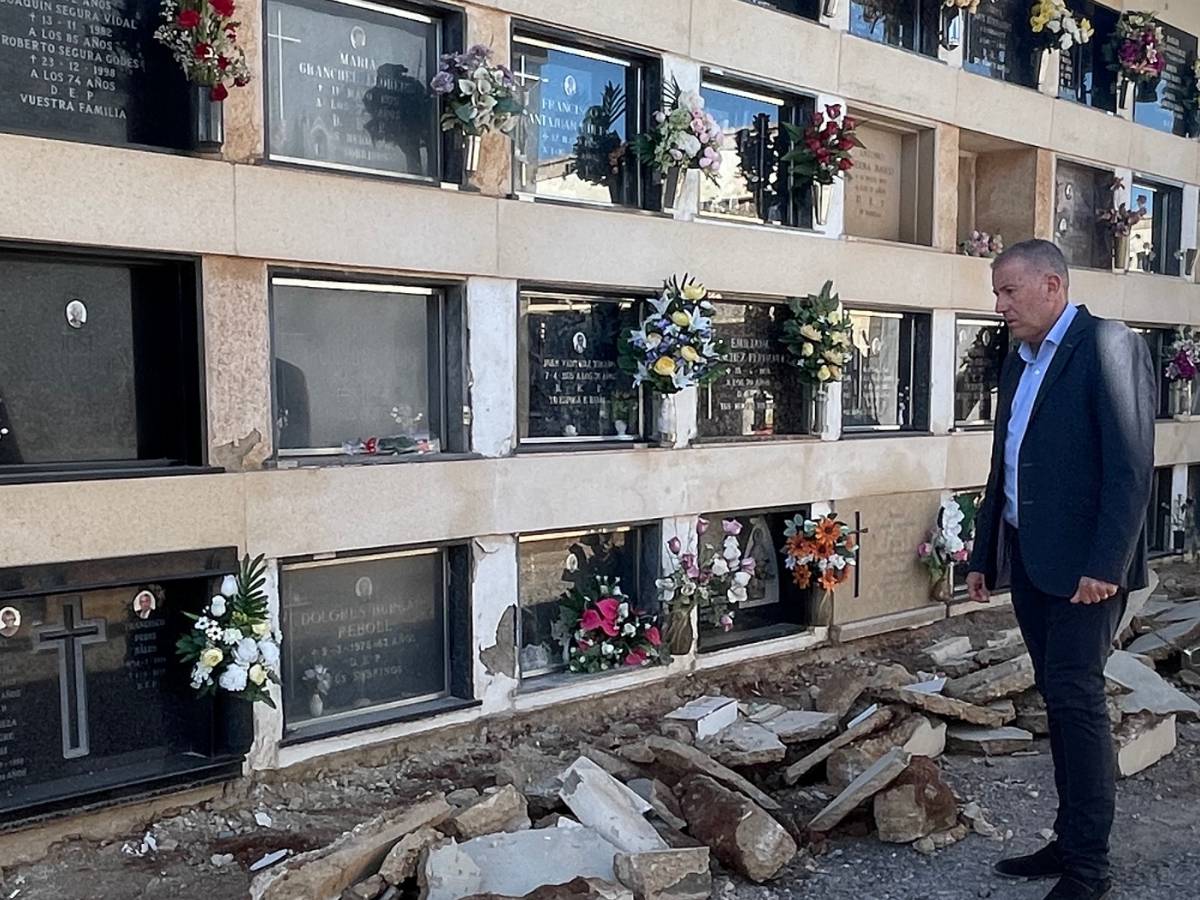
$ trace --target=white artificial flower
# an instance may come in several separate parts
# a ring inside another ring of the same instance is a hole
[[[744,602],[747,598],[747,592],[745,587],[736,585],[729,588],[727,592],[727,598],[729,602],[734,604]]]
[[[207,630],[212,623],[210,619],[205,616],[200,616],[195,623],[194,628],[198,630]]]
[[[618,608],[618,616],[623,619],[629,616],[629,607],[628,603],[621,603]]]
[[[267,678],[267,673],[261,664],[254,664],[248,671],[248,679],[253,683],[260,686],[266,682]]]
[[[680,94],[679,99],[680,106],[690,110],[702,110],[705,106],[705,100],[699,93],[693,90],[688,90]]]
[[[221,688],[227,691],[234,692],[239,692],[245,689],[248,678],[248,669],[240,665],[232,665],[227,667],[220,677],[218,683]]]
[[[601,645],[601,650],[602,654],[607,655],[612,655],[614,651],[614,646],[610,643],[606,642]]]
[[[696,136],[689,133],[681,133],[675,137],[674,145],[683,152],[688,157],[695,157],[700,153],[702,146],[699,140]]]
[[[735,574],[733,579],[735,584],[739,586],[744,587],[749,584],[751,577],[750,573],[742,571]]]
[[[635,626],[631,623],[627,623],[622,627],[622,632],[623,636],[629,637],[636,634],[636,630]]]
[[[257,642],[253,638],[247,637],[240,640],[236,646],[234,652],[235,664],[248,667],[258,661],[259,655],[259,650]]]
[[[280,651],[278,646],[274,641],[268,640],[260,640],[258,643],[258,648],[261,660],[270,670],[274,671],[278,668],[280,657]]]
[[[205,633],[208,640],[214,643],[219,642],[223,634],[223,631],[219,625],[213,623],[208,628]]]
[[[668,602],[674,598],[676,590],[674,581],[669,579],[657,579],[656,584],[659,594],[659,599],[664,602]]]
[[[729,567],[726,561],[723,557],[717,557],[712,562],[710,568],[713,575],[718,577],[723,576],[729,573]]]
[[[834,555],[829,561],[834,568],[838,570],[844,569],[847,563],[845,558],[840,555]]]
[[[220,617],[224,615],[226,611],[226,598],[219,594],[214,596],[210,599],[209,610],[209,614],[215,617]]]
[[[237,593],[237,579],[232,575],[228,575],[223,578],[219,591],[225,598],[233,598]]]
[[[736,537],[732,535],[725,537],[723,548],[723,555],[726,560],[730,562],[740,558],[741,552]]]
[[[220,638],[220,642],[232,647],[237,645],[242,638],[242,634],[240,629],[231,627],[224,630]]]
[[[680,591],[683,596],[690,597],[696,593],[697,587],[695,583],[689,580],[682,585]]]
[[[1059,19],[1052,19],[1047,22],[1045,27],[1053,33],[1058,33],[1062,27],[1062,21]]]

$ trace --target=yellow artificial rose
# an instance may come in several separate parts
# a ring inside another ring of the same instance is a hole
[[[801,336],[811,341],[818,342],[822,339],[822,335],[819,329],[810,324],[805,324],[800,329]]]
[[[813,355],[815,349],[813,344],[806,341],[802,347],[801,354],[804,357],[809,357]]]
[[[828,314],[829,321],[834,324],[838,324],[842,321],[843,315],[842,311],[840,309],[836,309]]]
[[[700,354],[691,345],[684,345],[680,351],[680,356],[690,363],[696,363],[701,359]]]
[[[213,647],[207,649],[201,653],[200,660],[203,665],[209,668],[213,668],[220,664],[224,657],[223,651],[218,648]]]
[[[830,376],[833,381],[840,381],[842,376],[842,371],[840,366],[832,363],[829,367]]]
[[[683,297],[690,301],[697,301],[704,298],[707,293],[707,289],[701,284],[695,282],[684,287],[682,291]]]
[[[842,360],[842,355],[840,351],[834,350],[829,350],[822,355],[825,362],[831,365],[840,365]]]
[[[830,369],[827,365],[822,365],[817,372],[818,381],[824,382],[830,379],[832,374]]]
[[[270,630],[269,624],[265,622],[261,622],[252,626],[252,631],[255,636],[262,637],[267,635]]]
[[[1082,18],[1079,23],[1080,35],[1080,41],[1085,43],[1091,40],[1094,34],[1094,29],[1091,23],[1087,18]]]
[[[671,314],[671,319],[673,323],[682,328],[688,327],[691,323],[691,318],[688,313],[680,310]]]
[[[652,332],[646,335],[646,344],[648,348],[655,348],[662,342],[662,335]]]
[[[676,365],[672,358],[664,356],[658,359],[653,366],[653,371],[660,376],[669,377],[675,373]]]
[[[249,670],[248,677],[251,682],[257,685],[262,685],[267,679],[267,673],[261,664],[254,664]]]

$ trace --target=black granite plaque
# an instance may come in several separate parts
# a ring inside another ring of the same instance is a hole
[[[1104,268],[1109,265],[1110,243],[1103,229],[1097,222],[1097,210],[1112,206],[1111,182],[1113,174],[1059,159],[1057,164],[1055,220],[1055,240],[1071,266]]]
[[[814,20],[818,20],[820,15],[820,0],[746,0],[754,5],[775,9]]]
[[[1036,49],[1028,24],[1030,4],[1024,0],[983,0],[975,14],[968,16],[967,39],[964,55],[964,68],[977,74],[1028,86],[1035,86],[1037,77]]]
[[[198,612],[215,588],[218,571],[233,569],[234,557],[232,551],[200,560],[118,562],[116,569],[89,564],[37,568],[52,572],[29,579],[25,590],[8,590],[0,576],[0,819],[17,818],[48,805],[179,776],[211,767],[221,753],[211,700],[198,699],[190,687],[188,668],[177,661],[174,648],[178,636],[193,625],[183,612]],[[21,569],[0,572],[21,584]],[[213,566],[212,574],[187,569]]]
[[[0,0],[0,130],[110,144],[136,144],[181,149],[190,146],[188,83],[167,49],[152,38],[160,19],[158,0]]]
[[[781,342],[783,324],[789,314],[786,306],[761,303],[717,302],[714,317],[716,331],[729,345],[729,370],[726,377],[700,389],[698,426],[701,437],[771,436],[806,433],[810,428],[807,393],[787,350]]]
[[[1072,0],[1068,5],[1077,19],[1086,18],[1091,22],[1095,33],[1087,44],[1075,46],[1070,52],[1061,54],[1059,96],[1108,111],[1116,111],[1115,78],[1105,57],[1105,49],[1111,39],[1119,17],[1115,11],[1089,0]]]
[[[289,726],[336,717],[393,703],[439,697],[447,691],[447,649],[445,603],[445,554],[437,549],[372,558],[285,567],[281,580],[282,629],[285,635],[283,672],[285,717]]]
[[[1155,89],[1154,97],[1143,102],[1140,96],[1135,106],[1134,117],[1136,121],[1163,131],[1183,136],[1188,133],[1189,105],[1195,93],[1195,77],[1192,66],[1197,57],[1198,37],[1163,23],[1164,40],[1162,48],[1166,61],[1164,72]]]
[[[979,425],[993,421],[995,416],[1000,369],[1008,349],[1007,331],[1003,324],[961,319],[957,325],[956,345],[957,351],[957,368],[955,376],[955,420],[958,425]]]
[[[626,330],[639,326],[638,302],[532,297],[527,299],[524,328],[527,342],[526,378],[527,408],[522,437],[534,439],[633,439],[639,435],[640,408],[639,396],[632,385],[632,379],[618,368],[619,339]]]
[[[367,8],[338,3],[270,0],[266,7],[268,146],[271,158],[340,168],[439,178],[441,134],[438,121],[439,106],[427,85],[438,66],[440,28],[436,18],[398,10],[388,13],[380,5]]]

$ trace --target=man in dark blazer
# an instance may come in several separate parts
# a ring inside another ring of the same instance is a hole
[[[1063,255],[1053,243],[1029,240],[1009,248],[992,264],[996,311],[1005,318],[1014,348],[1003,363],[989,479],[977,526],[967,585],[973,600],[987,602],[991,590],[1010,584],[1014,611],[1032,658],[1038,688],[1046,701],[1059,804],[1055,841],[1033,855],[1002,860],[995,871],[1010,878],[1059,878],[1046,900],[1096,900],[1109,896],[1109,838],[1115,810],[1115,764],[1106,703],[1104,669],[1129,593],[1147,585],[1145,522],[1153,475],[1156,374],[1146,343],[1122,323],[1100,319],[1068,302],[1069,272]]]

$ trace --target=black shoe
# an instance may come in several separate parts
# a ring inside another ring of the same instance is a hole
[[[1082,880],[1074,876],[1064,875],[1046,897],[1045,900],[1105,900],[1112,895],[1112,882],[1107,879],[1098,882]]]
[[[1055,844],[1050,844],[1033,854],[1000,860],[994,867],[995,873],[1005,878],[1029,880],[1036,880],[1059,877],[1064,874],[1064,868]]]

